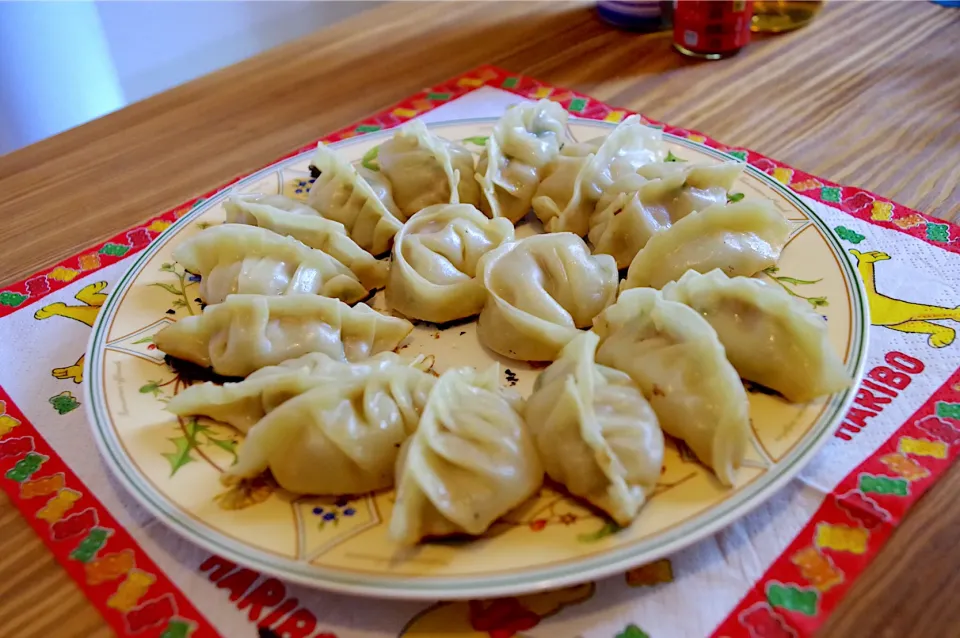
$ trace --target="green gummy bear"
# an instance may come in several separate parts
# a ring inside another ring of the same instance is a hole
[[[861,474],[859,484],[860,490],[865,493],[875,493],[885,495],[908,496],[908,483],[905,479],[899,478],[895,479],[887,476],[878,476],[867,474]]]
[[[106,243],[98,252],[102,254],[113,256],[122,256],[129,251],[130,247],[125,245],[112,243]]]
[[[108,529],[100,527],[94,527],[70,554],[70,558],[86,564],[91,561],[105,544],[110,535],[112,535],[112,531]]]
[[[22,304],[28,297],[20,293],[9,291],[0,292],[0,304],[11,307],[16,307]]]
[[[928,222],[926,225],[926,235],[928,240],[940,242],[949,242],[949,227],[945,224],[939,224]]]
[[[960,419],[960,404],[938,401],[936,404],[936,415],[939,417]]]
[[[778,607],[812,616],[816,615],[816,609],[819,596],[816,590],[804,589],[794,585],[787,586],[774,582],[768,584],[766,593],[768,602],[771,606]]]
[[[862,235],[853,230],[843,226],[837,226],[835,229],[836,234],[841,238],[854,244],[858,244],[866,238]]]
[[[34,452],[30,452],[5,474],[6,478],[19,482],[23,482],[39,470],[43,463],[47,461],[49,457]]]
[[[840,188],[834,187],[822,187],[821,192],[821,198],[822,200],[836,203],[840,201],[840,196],[841,192]]]
[[[161,635],[160,638],[186,638],[193,633],[193,625],[183,620],[177,619],[171,619]]]
[[[55,410],[61,415],[69,413],[79,407],[79,403],[74,396],[64,396],[58,395],[50,398],[49,401]]]

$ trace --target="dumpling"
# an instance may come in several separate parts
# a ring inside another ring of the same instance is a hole
[[[487,292],[476,278],[477,263],[481,256],[503,243],[514,239],[514,226],[506,219],[490,219],[469,204],[439,204],[424,209],[412,216],[395,238],[389,281],[386,290],[387,305],[408,317],[438,323],[444,323],[478,314],[483,306]]]
[[[321,142],[310,164],[318,175],[310,190],[307,203],[323,217],[343,224],[350,238],[362,248],[375,256],[389,251],[394,236],[406,218],[399,210],[393,200],[388,184],[381,182],[376,174],[364,168],[357,169],[339,157]],[[376,188],[368,182],[367,177],[374,181]]]
[[[631,116],[615,128],[600,144],[595,153],[578,157],[563,153],[541,183],[532,202],[534,211],[548,232],[568,231],[584,237],[589,228],[589,219],[604,191],[620,177],[634,173],[642,165],[665,160],[666,150],[660,130],[642,124],[639,116]]]
[[[713,328],[696,312],[687,306],[663,299],[658,290],[636,289],[623,292],[617,302],[594,320],[594,330],[601,339],[596,355],[597,362],[625,372],[636,382],[654,410],[664,432],[684,441],[700,461],[712,469],[723,484],[732,485],[735,480],[735,471],[742,463],[750,437],[749,409],[747,396],[738,374],[729,362]]]
[[[245,376],[261,368],[312,352],[321,352],[341,361],[359,361],[381,352],[395,350],[414,327],[408,321],[384,315],[361,303],[351,307],[335,299],[309,295],[270,297],[258,295],[230,295],[223,303],[206,307],[201,315],[186,317],[156,333],[154,342],[158,349],[171,356],[198,364],[225,376]]]
[[[409,367],[394,366],[362,377],[317,386],[287,401],[268,414],[250,429],[239,449],[237,463],[227,471],[229,476],[243,478],[255,477],[268,469],[281,487],[297,494],[337,495],[358,494],[390,487],[393,483],[395,467],[401,444],[416,430],[429,395],[437,380],[434,376]]]
[[[711,165],[692,165],[680,163],[664,163],[650,164],[639,168],[637,173],[620,178],[605,190],[589,220],[589,239],[596,253],[609,254],[615,258],[619,269],[625,269],[654,233],[669,228],[671,224],[693,212],[727,201],[727,194],[745,166],[737,161]]]
[[[636,255],[629,267],[626,279],[621,283],[621,290],[640,287],[662,288],[666,283],[678,279],[689,269],[704,273],[719,268],[731,276],[749,276],[776,264],[790,233],[790,225],[769,200],[745,200],[736,203],[711,206],[695,214],[688,215],[663,232],[656,233]]]
[[[615,301],[618,278],[618,272],[613,258],[608,255],[591,255],[584,241],[570,232],[534,236],[500,246],[482,257],[478,266],[479,276],[487,292],[487,300],[479,317],[478,336],[482,344],[499,354],[514,359],[530,361],[551,361],[569,341],[579,334],[579,329],[589,327],[594,317]]]
[[[165,409],[179,416],[202,415],[230,425],[245,433],[265,415],[286,401],[316,386],[338,380],[361,377],[397,366],[407,366],[428,371],[433,363],[423,356],[408,361],[391,352],[383,352],[357,363],[341,362],[322,353],[316,352],[258,370],[240,382],[220,385],[210,382],[193,385],[178,393],[166,403]]]
[[[510,107],[495,125],[478,163],[476,177],[481,189],[480,209],[491,217],[505,217],[516,224],[529,210],[544,168],[556,158],[564,141],[568,114],[558,103],[544,99],[534,103],[523,103]]]
[[[390,536],[401,544],[412,545],[426,538],[460,534],[481,535],[497,519],[532,496],[543,483],[543,469],[526,426],[518,411],[520,400],[505,393],[499,384],[499,366],[495,364],[482,373],[469,368],[452,369],[443,374],[433,388],[416,432],[404,445],[397,467],[397,493],[389,527]]]
[[[350,304],[367,296],[369,292],[360,282],[356,274],[336,259],[321,251],[312,249],[290,237],[285,237],[266,229],[238,224],[226,224],[207,228],[186,240],[174,249],[172,257],[188,271],[201,276],[199,295],[206,304],[219,304],[230,294],[295,295],[300,294],[316,294],[340,299]]]
[[[566,487],[571,494],[582,498],[606,512],[621,526],[629,525],[655,487],[663,464],[664,438],[655,414],[637,386],[627,374],[593,362],[599,338],[594,332],[583,332],[564,347],[558,359],[538,376],[532,395],[526,401],[523,413],[548,476]]]
[[[388,262],[378,260],[352,240],[341,223],[321,217],[316,210],[298,201],[279,195],[244,194],[231,197],[224,203],[227,222],[258,226],[286,236],[290,236],[309,247],[322,251],[339,261],[352,271],[367,290],[381,288],[385,285],[388,271]]]
[[[422,209],[432,205],[444,203],[464,203],[478,205],[480,198],[479,186],[473,177],[475,171],[473,154],[466,148],[432,134],[422,121],[414,120],[403,125],[391,139],[381,145],[378,152],[380,172],[392,187],[394,198],[405,219]]]
[[[804,402],[850,387],[851,379],[839,357],[829,345],[826,323],[806,302],[792,297],[780,288],[757,279],[742,277],[729,278],[718,269],[703,275],[691,270],[677,281],[667,284],[663,290],[663,298],[686,304],[701,314],[716,331],[730,361],[742,377],[777,391],[791,401]]]

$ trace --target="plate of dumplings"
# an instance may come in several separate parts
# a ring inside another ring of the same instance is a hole
[[[671,554],[721,529],[765,501],[797,473],[841,422],[862,373],[869,321],[863,288],[842,247],[813,208],[772,177],[717,149],[661,131],[633,115],[616,124],[573,118],[558,104],[544,100],[518,103],[496,118],[409,123],[314,149],[256,172],[201,202],[163,232],[122,277],[98,316],[87,353],[86,406],[100,451],[121,484],[161,522],[211,552],[261,572],[318,588],[354,594],[407,599],[462,599],[520,594],[608,576]]]

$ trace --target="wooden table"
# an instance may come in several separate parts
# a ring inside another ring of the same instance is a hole
[[[686,128],[697,129],[728,144],[748,147],[812,173],[841,183],[863,187],[925,212],[950,219],[960,216],[960,12],[921,2],[831,3],[811,26],[793,34],[759,40],[734,59],[703,64],[672,52],[669,33],[640,36],[617,31],[598,21],[589,6],[541,3],[389,4],[290,44],[172,90],[0,159],[0,284],[19,279],[78,250],[276,158],[287,151],[486,61]],[[824,629],[823,636],[960,636],[960,607],[953,602],[960,579],[960,507],[953,495],[960,487],[960,471],[956,467],[914,510]],[[25,637],[108,636],[112,633],[4,496],[0,507],[0,634]]]

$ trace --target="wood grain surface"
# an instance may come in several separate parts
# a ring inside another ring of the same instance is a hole
[[[758,40],[734,59],[703,63],[673,53],[668,33],[641,36],[617,31],[598,21],[589,5],[558,3],[403,3],[376,8],[328,29],[174,89],[0,159],[0,284],[14,281],[226,181],[268,163],[281,154],[482,63],[491,63],[707,134],[727,144],[745,146],[827,179],[868,189],[947,220],[960,217],[960,14],[926,2],[831,2],[811,26],[791,34]],[[960,507],[953,496],[960,488],[960,472],[955,468],[917,506],[822,631],[823,636],[960,636],[960,607],[953,600],[960,578]],[[0,498],[0,635],[21,637],[108,636],[112,633],[5,498]]]

